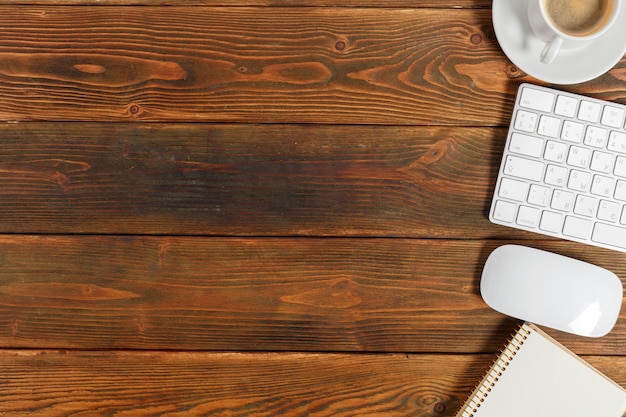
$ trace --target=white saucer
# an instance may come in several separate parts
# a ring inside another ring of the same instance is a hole
[[[576,49],[560,51],[552,63],[546,65],[540,61],[539,57],[545,43],[536,36],[530,27],[527,18],[527,0],[493,0],[492,16],[495,33],[500,46],[509,59],[524,72],[538,79],[549,83],[560,84],[573,84],[588,81],[603,74],[616,65],[626,51],[626,7],[621,7],[619,21],[610,28],[605,34],[586,45]],[[606,46],[611,43],[617,46],[612,48]]]

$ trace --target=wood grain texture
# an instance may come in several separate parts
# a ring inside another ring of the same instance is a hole
[[[449,9],[468,8],[487,8],[491,7],[492,0],[457,0],[453,2],[441,0],[390,0],[383,1],[365,0],[55,0],[54,4],[58,5],[103,6],[121,5],[164,6],[182,6],[186,7],[203,6],[254,6],[277,7],[370,7],[383,9],[403,7],[410,8],[445,8]],[[0,0],[0,5],[43,5],[47,6],[52,3],[48,0]]]
[[[132,352],[14,351],[0,351],[0,366],[3,370],[3,389],[0,393],[0,415],[26,415],[35,417],[120,416],[260,416],[421,416],[425,417],[453,415],[487,368],[495,355],[356,355],[300,353],[277,354]],[[626,385],[626,357],[591,357],[584,359],[621,384]]]
[[[484,305],[478,289],[480,271],[489,252],[504,242],[382,239],[294,239],[77,236],[2,236],[0,246],[0,343],[3,347],[101,349],[147,349],[402,352],[445,352],[470,353],[495,351],[516,324]],[[559,340],[579,353],[626,355],[626,346],[619,341],[626,337],[626,311],[622,311],[622,318],[610,335],[597,340],[559,334]],[[592,248],[581,254],[565,242],[531,241],[526,244],[586,260],[607,268],[626,280],[626,255],[617,256],[610,251]]]
[[[477,58],[493,60],[496,68],[506,65],[488,34],[490,23],[488,13],[474,10],[394,10],[337,8],[202,8],[124,7],[34,7],[0,8],[0,38],[6,39],[0,51],[0,93],[4,99],[0,105],[0,118],[6,120],[138,120],[348,123],[428,123],[463,124],[493,121],[493,110],[487,116],[485,101],[474,103],[473,96],[494,102],[501,101],[506,77],[499,80],[500,89],[480,92],[457,67],[472,69],[471,61]],[[470,38],[477,30],[486,41],[472,46]],[[460,117],[462,105],[475,114]],[[457,79],[458,87],[450,84],[450,77]]]
[[[103,121],[173,121],[431,125],[504,125],[508,120],[501,107],[512,102],[514,92],[521,79],[501,52],[494,37],[489,10],[470,9],[271,8],[167,7],[83,7],[3,6],[0,11],[0,120]],[[623,61],[611,72],[585,87],[585,91],[626,102],[626,91],[615,88],[614,80],[626,80]]]
[[[133,124],[21,123],[0,125],[3,145],[0,149],[0,231],[7,233],[119,233],[159,234],[371,236],[484,237],[501,233],[502,228],[489,224],[486,216],[505,134],[502,129],[376,127],[368,126],[222,125],[188,124],[171,125]]]

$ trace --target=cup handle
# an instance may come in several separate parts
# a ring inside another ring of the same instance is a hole
[[[540,57],[542,63],[548,64],[552,62],[560,49],[563,42],[563,39],[557,36],[556,36],[547,42],[542,51]]]

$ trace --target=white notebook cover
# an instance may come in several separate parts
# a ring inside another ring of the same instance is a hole
[[[515,334],[456,415],[458,417],[594,417],[622,417],[626,411],[626,390],[604,375],[534,325],[526,322]]]

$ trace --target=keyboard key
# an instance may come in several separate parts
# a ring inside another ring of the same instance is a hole
[[[525,201],[526,199],[528,189],[528,185],[526,182],[514,180],[509,178],[502,178],[500,185],[499,196],[501,197],[519,201]]]
[[[520,225],[532,228],[536,228],[538,224],[540,212],[539,209],[534,208],[526,206],[520,206],[516,222]]]
[[[612,222],[617,222],[619,218],[620,214],[621,206],[619,203],[611,201],[603,200],[599,204],[598,210],[597,217],[601,220]]]
[[[561,163],[565,161],[565,156],[567,152],[567,146],[566,144],[554,141],[547,141],[546,148],[543,157],[547,160],[554,162],[558,162]]]
[[[538,134],[544,136],[556,138],[558,136],[560,127],[560,119],[553,117],[543,115],[540,118],[538,129]]]
[[[542,176],[544,164],[541,162],[513,156],[508,156],[506,160],[504,171],[507,174],[515,177],[522,178],[534,181],[539,181]]]
[[[617,157],[615,166],[614,170],[614,174],[617,176],[626,178],[626,157],[624,157],[618,156],[620,157]]]
[[[584,125],[580,123],[567,120],[563,124],[563,128],[561,134],[561,139],[569,142],[576,143],[580,143],[582,139],[584,130]]]
[[[581,192],[588,192],[589,190],[592,179],[592,176],[588,172],[575,170],[571,170],[567,186],[569,189]]]
[[[561,233],[564,221],[564,215],[559,213],[548,211],[544,211],[542,215],[539,228],[542,230],[553,233]]]
[[[573,193],[561,190],[554,190],[551,203],[551,208],[561,211],[568,212],[572,209],[574,201],[574,195]]]
[[[582,216],[591,217],[595,215],[596,209],[598,205],[598,199],[584,195],[578,195],[576,198],[575,208],[574,209],[574,213]]]
[[[513,203],[499,200],[494,204],[493,218],[505,222],[511,223],[515,220],[516,205]]]
[[[533,157],[537,157],[541,156],[544,141],[539,138],[518,133],[513,133],[511,137],[509,148],[511,152],[519,154]]]
[[[601,124],[606,126],[613,127],[617,128],[622,126],[622,123],[624,119],[624,109],[611,106],[605,106],[602,115]]]
[[[515,129],[526,132],[533,133],[536,127],[538,118],[537,114],[521,110],[519,110],[516,115],[515,123],[514,125]]]
[[[616,180],[611,177],[607,177],[599,175],[594,175],[591,191],[592,194],[604,197],[611,197],[614,192]]]
[[[555,94],[548,92],[544,90],[540,90],[529,87],[523,87],[521,93],[520,102],[520,106],[531,109],[544,112],[550,112],[555,98]]]
[[[621,201],[626,202],[626,182],[619,180],[621,181],[617,181],[616,189],[614,195],[615,199]]]
[[[554,165],[549,165],[546,171],[546,175],[544,181],[547,184],[560,187],[566,185],[568,171],[565,167]]]
[[[582,100],[580,106],[578,114],[578,119],[588,122],[594,123],[598,122],[602,108],[602,107],[599,103]]]
[[[626,133],[613,131],[609,134],[608,145],[608,149],[612,151],[622,153],[626,153]]]
[[[593,232],[591,239],[596,242],[608,245],[617,247],[623,250],[626,249],[626,228],[607,224],[603,223],[596,223]]]
[[[608,134],[608,130],[594,126],[589,126],[586,131],[584,141],[586,145],[598,148],[604,148],[606,145]]]
[[[542,186],[535,184],[531,184],[529,193],[527,201],[531,204],[541,206],[543,207],[548,205],[550,201],[551,193],[551,188]]]
[[[606,153],[604,152],[594,151],[591,162],[590,167],[593,171],[595,171],[608,174],[612,171],[613,167],[614,158],[613,154]]]
[[[555,114],[566,117],[575,117],[578,100],[572,97],[567,96],[563,95],[558,95],[555,108]]]
[[[566,216],[563,229],[563,234],[572,237],[580,239],[589,239],[593,224],[594,223],[590,220],[572,216]]]
[[[587,166],[591,153],[590,149],[575,146],[571,146],[568,154],[567,163],[569,165],[581,168],[585,168]]]

